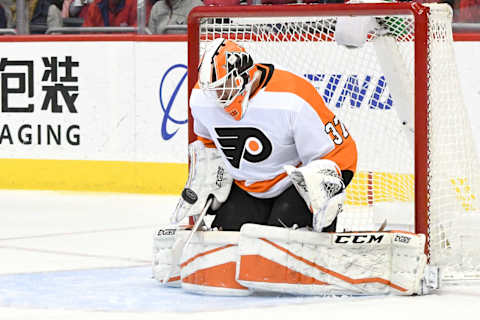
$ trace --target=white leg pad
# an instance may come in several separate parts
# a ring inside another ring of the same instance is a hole
[[[175,260],[173,256],[175,253],[175,243],[181,240],[182,236],[186,239],[189,231],[178,231],[176,226],[160,228],[153,236],[153,251],[152,272],[154,279],[155,279],[163,283],[166,279],[165,285],[172,287],[181,287],[180,274],[180,265]]]
[[[252,291],[238,283],[235,278],[238,255],[238,244],[240,232],[214,231],[203,231],[195,233],[190,244],[183,252],[180,265],[182,288],[186,291],[195,293],[212,295],[243,296],[251,294]]]
[[[306,295],[329,295],[333,294],[362,295],[377,295],[388,294],[409,295],[420,293],[426,258],[424,252],[425,236],[401,232],[324,233],[249,224],[242,227],[239,245],[239,264],[237,268],[237,279],[240,284],[255,290],[264,290]]]

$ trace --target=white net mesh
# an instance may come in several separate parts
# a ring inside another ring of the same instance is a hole
[[[470,123],[462,98],[459,78],[456,67],[451,29],[443,27],[445,18],[440,10],[434,10],[435,6],[431,9],[429,55],[430,59],[429,78],[430,82],[429,103],[429,119],[430,159],[429,163],[430,215],[430,255],[432,263],[447,266],[444,271],[444,278],[453,279],[459,277],[480,279],[480,204],[479,199],[480,193],[480,175],[478,157],[473,142]]]
[[[414,144],[413,140],[414,62],[414,15],[374,16],[379,27],[371,32],[365,45],[354,49],[338,45],[334,38],[337,17],[319,15],[315,17],[296,17],[216,18],[202,19],[200,25],[200,53],[208,41],[220,37],[232,39],[244,46],[256,62],[272,63],[277,67],[292,71],[308,79],[320,92],[329,108],[342,120],[357,143],[359,155],[356,175],[348,187],[345,211],[339,218],[337,230],[376,230],[386,219],[388,228],[414,231]],[[448,265],[447,279],[453,269],[467,271],[470,277],[480,276],[480,216],[478,164],[456,70],[451,29],[451,10],[446,6],[432,5],[429,28],[429,122],[429,168],[431,263]]]

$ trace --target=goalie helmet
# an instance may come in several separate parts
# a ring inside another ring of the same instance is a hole
[[[245,113],[251,88],[250,77],[249,73],[252,69],[254,65],[253,60],[243,47],[230,40],[219,38],[211,42],[207,47],[200,63],[199,70],[199,87],[208,95],[213,96],[222,107],[237,120],[241,119]]]

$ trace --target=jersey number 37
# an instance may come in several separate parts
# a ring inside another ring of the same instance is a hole
[[[333,142],[337,145],[339,145],[343,143],[344,139],[348,138],[349,134],[346,128],[340,120],[335,116],[332,121],[325,124],[325,132],[333,137]]]

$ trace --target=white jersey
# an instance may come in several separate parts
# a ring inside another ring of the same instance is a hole
[[[237,185],[254,196],[262,198],[276,197],[292,184],[283,169],[285,165],[299,166],[307,164],[315,159],[325,158],[336,162],[340,169],[355,171],[357,155],[355,143],[343,125],[327,107],[314,87],[306,80],[287,71],[276,69],[270,65],[255,65],[263,72],[259,89],[250,98],[247,111],[241,120],[237,121],[221,107],[217,103],[215,98],[205,94],[197,85],[192,91],[190,102],[191,111],[194,119],[194,133],[207,145],[213,142],[216,148],[220,150],[229,171]]]

